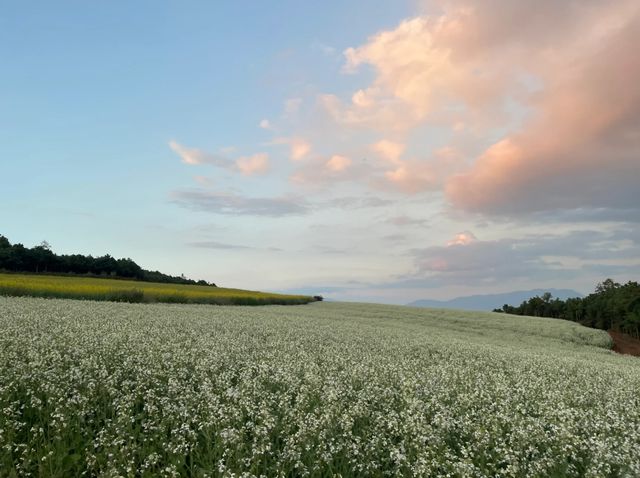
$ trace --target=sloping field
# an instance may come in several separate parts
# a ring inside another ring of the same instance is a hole
[[[171,284],[126,280],[83,277],[25,274],[0,274],[0,295],[82,299],[127,302],[203,303],[208,304],[231,305],[300,304],[311,302],[311,297],[296,295],[285,295],[244,290],[195,285]]]
[[[558,320],[361,304],[321,303],[297,307],[211,307],[199,305],[137,304],[0,297],[0,476],[244,476],[428,476],[483,477],[640,476],[640,360],[611,353],[608,333]]]

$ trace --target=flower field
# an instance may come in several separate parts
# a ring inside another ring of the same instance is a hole
[[[640,360],[613,354],[607,333],[552,319],[362,304],[320,303],[298,307],[212,307],[204,305],[140,304],[0,297],[0,476],[109,476],[285,476],[616,477],[640,477]]]
[[[0,274],[0,295],[82,299],[128,302],[202,303],[207,304],[230,305],[303,304],[315,300],[308,296],[276,294],[245,290],[206,286],[147,282],[128,280],[84,277],[24,274]]]

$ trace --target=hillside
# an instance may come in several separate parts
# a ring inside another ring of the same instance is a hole
[[[19,475],[58,477],[81,476],[504,476],[521,477],[640,476],[640,405],[636,396],[640,385],[640,360],[613,354],[607,333],[562,320],[484,313],[348,303],[318,303],[303,307],[207,307],[199,305],[155,304],[148,305],[0,297],[0,428],[5,446],[0,447],[0,469],[17,470]]]
[[[553,296],[562,299],[577,297],[582,297],[582,294],[574,290],[568,289],[555,289],[536,289],[520,291],[516,291],[494,294],[463,296],[444,301],[427,299],[419,300],[406,304],[415,307],[444,308],[466,310],[489,311],[502,307],[505,304],[518,304],[534,296],[540,296],[549,291]]]
[[[309,296],[277,294],[254,291],[197,285],[162,283],[116,279],[28,274],[0,274],[0,295],[76,299],[123,302],[147,302],[192,303],[226,305],[267,305],[272,304],[291,305],[308,303],[317,299]]]
[[[583,325],[601,329],[629,334],[636,339],[640,339],[640,284],[636,281],[629,281],[624,285],[609,278],[596,285],[594,292],[583,298],[571,298],[564,300],[553,298],[551,294],[533,297],[517,305],[504,304],[502,307],[495,309],[495,312],[502,312],[510,314],[557,318],[575,321]]]
[[[216,284],[201,280],[196,281],[183,276],[172,276],[161,272],[144,269],[130,258],[121,258],[117,259],[108,254],[96,257],[90,255],[74,254],[65,254],[59,255],[53,252],[50,245],[44,240],[40,245],[29,248],[19,243],[13,244],[4,236],[0,234],[0,272],[22,272],[90,276],[126,279],[151,282],[211,286],[215,288]]]

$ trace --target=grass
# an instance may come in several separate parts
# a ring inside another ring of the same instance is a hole
[[[153,283],[127,280],[28,274],[0,274],[0,295],[13,296],[24,296],[50,298],[62,298],[103,301],[132,302],[192,303],[226,305],[264,305],[275,304],[286,305],[303,304],[313,301],[312,297],[297,295],[287,295],[235,289],[195,285]]]
[[[317,303],[303,307],[213,307],[185,304],[140,304],[0,297],[0,476],[110,476],[137,477],[289,476],[610,477],[640,476],[640,360],[613,354],[607,333],[561,320],[365,304]]]

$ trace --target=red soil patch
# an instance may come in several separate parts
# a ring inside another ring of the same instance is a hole
[[[608,332],[612,339],[614,343],[613,350],[618,353],[636,356],[640,356],[640,339],[637,339],[627,334],[622,333],[609,330]]]

